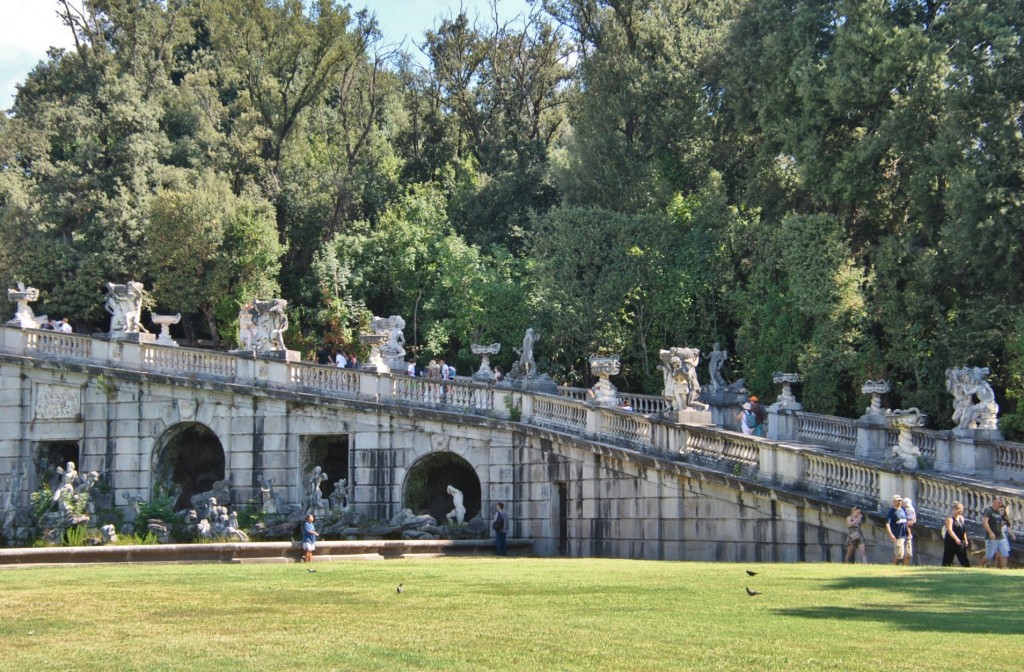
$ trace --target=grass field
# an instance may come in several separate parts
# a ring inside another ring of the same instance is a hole
[[[1024,573],[1011,571],[821,564],[749,565],[598,560],[469,558],[370,562],[329,562],[306,565],[119,565],[23,568],[0,571],[0,670],[509,670],[1020,670],[1024,665]],[[764,593],[748,597],[746,586]]]

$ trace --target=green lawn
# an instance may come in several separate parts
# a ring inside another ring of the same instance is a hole
[[[23,568],[0,571],[0,670],[419,670],[915,670],[1020,670],[1024,639],[1024,575],[1017,571],[818,564],[748,565],[600,560],[468,558],[369,562],[322,562],[310,573],[305,565],[123,565]],[[764,592],[749,598],[745,586]]]

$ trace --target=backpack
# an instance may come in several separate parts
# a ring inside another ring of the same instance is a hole
[[[505,517],[503,513],[498,515],[492,524],[492,529],[496,532],[503,532],[505,528]]]

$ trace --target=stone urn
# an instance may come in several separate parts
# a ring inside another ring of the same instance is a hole
[[[378,373],[390,373],[390,369],[383,359],[381,353],[381,345],[388,340],[388,334],[375,334],[360,334],[359,337],[360,342],[370,347],[370,355],[368,361],[361,368]]]
[[[881,380],[877,381],[867,380],[862,387],[862,394],[871,394],[871,399],[870,406],[866,409],[865,414],[861,419],[867,421],[877,424],[885,424],[886,409],[882,409],[881,399],[881,395],[889,393],[891,390],[890,382]]]
[[[620,355],[616,354],[608,356],[594,356],[589,358],[591,373],[599,378],[598,382],[591,388],[594,405],[606,407],[617,407],[617,390],[610,382],[609,377],[620,373]]]
[[[471,344],[471,352],[475,355],[481,355],[482,359],[479,369],[472,375],[473,379],[483,382],[492,382],[496,379],[489,362],[489,356],[500,353],[501,343],[492,343],[491,345]]]
[[[179,323],[181,318],[180,312],[174,315],[160,315],[151,313],[151,321],[160,327],[160,332],[156,340],[156,344],[171,347],[178,347],[179,344],[171,338],[169,330],[170,326]]]
[[[914,469],[918,467],[918,459],[921,455],[921,451],[913,442],[913,430],[924,426],[928,417],[916,408],[886,412],[885,417],[890,427],[899,431],[898,444],[891,447],[893,457],[899,460],[905,469]]]
[[[791,385],[800,382],[801,379],[798,373],[790,373],[776,372],[773,376],[773,383],[782,385],[782,390],[776,401],[771,407],[772,410],[802,410],[802,406],[797,400],[792,391]]]

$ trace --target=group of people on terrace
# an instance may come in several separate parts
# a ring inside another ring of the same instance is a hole
[[[1016,541],[1013,525],[1006,503],[1000,496],[994,496],[990,505],[983,510],[981,522],[985,535],[985,548],[970,551],[971,541],[964,515],[964,505],[958,501],[953,502],[948,516],[944,519],[941,531],[943,542],[942,566],[952,566],[954,559],[963,567],[970,567],[970,555],[981,556],[980,566],[984,567],[990,564],[1003,570],[1009,565],[1010,541]],[[919,521],[912,500],[893,494],[891,507],[886,516],[884,526],[893,548],[892,564],[909,565],[914,553],[914,529]],[[862,562],[867,562],[866,541],[863,529],[865,515],[859,506],[853,506],[846,520],[847,534],[845,562],[854,563],[855,556],[859,554]]]
[[[66,317],[59,321],[55,319],[51,319],[43,323],[39,328],[43,330],[54,331],[62,333],[72,333],[73,329],[69,321],[69,318]]]

